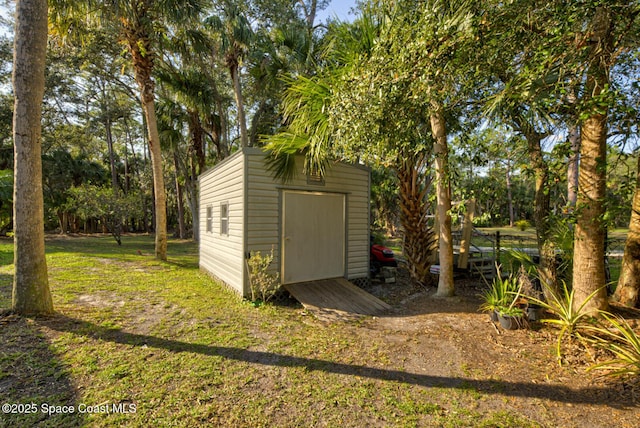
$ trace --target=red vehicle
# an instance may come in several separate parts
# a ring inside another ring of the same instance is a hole
[[[382,267],[397,267],[398,265],[394,254],[392,250],[382,245],[374,244],[373,237],[371,237],[370,254],[370,267],[372,275],[376,275],[379,274]]]

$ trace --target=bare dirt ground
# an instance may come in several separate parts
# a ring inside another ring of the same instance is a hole
[[[558,330],[533,322],[528,329],[507,331],[490,321],[489,316],[478,311],[481,302],[478,296],[485,285],[482,280],[456,279],[456,297],[443,299],[435,297],[435,289],[411,286],[406,273],[400,270],[397,284],[374,282],[366,290],[394,306],[387,316],[372,319],[359,327],[364,329],[361,333],[390,343],[395,349],[395,358],[404,362],[404,370],[431,384],[435,382],[447,387],[459,387],[473,389],[482,393],[476,403],[467,403],[480,411],[487,406],[495,411],[497,406],[525,416],[546,426],[587,427],[640,427],[640,383],[638,379],[612,380],[586,368],[605,357],[601,351],[586,348],[578,343],[569,343],[563,346],[562,366],[558,362],[555,351]],[[639,325],[636,313],[629,323],[635,327]]]

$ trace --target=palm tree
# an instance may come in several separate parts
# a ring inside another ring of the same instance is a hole
[[[217,36],[218,40],[217,50],[224,56],[225,65],[229,71],[233,87],[237,109],[237,113],[240,130],[242,147],[247,147],[249,143],[245,114],[240,73],[242,62],[247,53],[254,36],[251,25],[245,15],[237,4],[228,1],[223,3],[222,17],[215,15],[207,18],[206,22]]]
[[[186,235],[186,230],[184,214],[183,189],[184,187],[180,178],[181,173],[185,178],[185,182],[188,188],[192,187],[193,179],[181,157],[181,153],[188,153],[192,152],[184,147],[185,138],[184,125],[189,119],[189,114],[178,104],[168,97],[164,96],[161,91],[161,96],[158,105],[158,125],[160,137],[165,151],[172,152],[174,171],[174,181],[176,189],[176,202],[178,214],[178,235],[180,239],[184,239]],[[192,204],[194,237],[197,242],[196,232],[198,223],[197,208],[197,202],[194,207]],[[193,190],[191,194],[196,193]]]
[[[47,0],[18,0],[16,4],[16,17],[14,49],[13,87],[15,96],[13,134],[15,155],[14,182],[14,222],[15,270],[13,286],[12,309],[19,314],[44,314],[53,312],[53,305],[48,283],[44,238],[44,209],[42,179],[41,148],[41,110],[45,84],[45,67],[47,43]]]
[[[608,301],[605,286],[606,281],[604,261],[605,257],[605,235],[603,219],[605,213],[604,200],[606,196],[606,167],[607,110],[593,104],[590,111],[583,113],[584,118],[581,124],[580,163],[576,210],[577,220],[574,237],[573,285],[576,295],[576,309],[584,304],[587,311],[608,310]],[[593,102],[606,95],[609,79],[609,72],[613,55],[613,47],[615,34],[612,30],[612,16],[607,6],[596,7],[591,23],[593,33],[588,42],[589,60],[583,102]],[[598,292],[586,302],[588,296],[592,295],[594,291]]]
[[[194,240],[199,241],[197,224],[199,225],[197,185],[198,176],[204,171],[206,162],[205,147],[205,134],[213,137],[205,128],[202,120],[214,114],[210,111],[215,99],[215,93],[211,89],[208,78],[197,70],[187,67],[183,70],[172,69],[170,65],[165,63],[159,71],[158,76],[165,88],[171,90],[171,95],[165,91],[161,94],[162,110],[159,115],[161,119],[161,140],[174,154],[174,164],[177,173],[182,173],[192,216]],[[178,131],[187,123],[189,143],[185,148],[184,138]]]
[[[96,1],[51,0],[52,11],[51,18],[60,35],[67,36],[71,33],[82,36],[83,28],[103,25],[107,26],[112,25],[116,26],[131,57],[135,79],[140,89],[140,99],[147,127],[147,134],[152,165],[155,201],[155,256],[162,260],[167,260],[167,237],[166,192],[163,174],[161,150],[155,108],[155,83],[152,76],[156,59],[158,27],[162,24],[177,24],[189,22],[201,11],[201,0],[144,0],[136,1],[118,0]]]
[[[369,95],[363,97],[352,89],[364,80],[361,75],[374,46],[374,41],[380,29],[380,22],[372,13],[366,13],[352,24],[333,23],[324,42],[322,62],[327,66],[310,77],[298,75],[286,80],[288,87],[283,100],[283,114],[287,126],[284,131],[265,140],[274,157],[271,165],[276,174],[286,179],[292,170],[291,165],[296,153],[305,153],[305,167],[307,171],[323,174],[329,158],[336,157],[351,160],[366,160],[394,170],[399,182],[400,219],[404,230],[403,252],[408,261],[412,277],[421,284],[430,282],[429,268],[433,264],[435,252],[435,236],[427,221],[428,202],[426,197],[430,182],[427,171],[431,153],[430,146],[422,144],[426,122],[422,121],[419,127],[414,125],[420,118],[419,109],[413,111],[381,108],[387,116],[379,117],[368,109],[378,101]],[[386,106],[396,105],[405,98],[406,93],[394,95],[381,89]],[[411,122],[414,126],[402,126]],[[355,131],[349,125],[358,126]]]
[[[377,79],[385,79],[388,90],[404,94],[408,100],[402,103],[409,113],[421,107],[425,110],[430,127],[430,140],[423,136],[423,142],[430,141],[433,145],[433,153],[435,157],[435,175],[436,185],[440,275],[439,274],[437,295],[444,297],[454,295],[453,267],[453,246],[451,230],[451,200],[447,122],[446,118],[468,95],[477,82],[471,80],[473,74],[476,33],[474,4],[466,0],[450,1],[424,0],[419,2],[409,1],[390,2],[388,11],[389,19],[380,37],[371,62],[387,63],[383,66],[373,65]]]

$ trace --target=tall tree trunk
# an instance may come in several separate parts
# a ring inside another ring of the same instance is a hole
[[[64,235],[65,233],[64,218],[63,213],[61,209],[58,209],[56,212],[58,219],[60,231],[59,233],[60,235]]]
[[[434,148],[436,169],[437,214],[439,229],[439,258],[440,272],[437,293],[438,296],[445,297],[454,295],[455,290],[453,276],[454,258],[453,260],[452,221],[450,213],[451,209],[451,194],[449,177],[448,154],[447,137],[444,117],[440,109],[436,108],[434,113],[430,117],[432,132],[435,142]]]
[[[242,97],[241,87],[238,64],[236,59],[236,64],[229,67],[234,90],[234,94],[238,112],[238,120],[240,128],[241,140],[242,147],[248,147],[248,135],[246,121],[245,116],[243,96]]]
[[[570,145],[570,153],[567,165],[567,199],[568,205],[572,208],[576,206],[577,200],[578,179],[579,167],[580,137],[580,129],[576,126],[572,126],[569,130],[568,138]]]
[[[188,201],[190,210],[192,214],[192,218],[193,238],[195,242],[199,242],[199,209],[198,202],[197,185],[197,181],[195,182],[188,180],[185,184],[185,189],[187,192]]]
[[[128,154],[126,141],[123,146],[124,150],[124,177],[123,190],[125,195],[128,195],[130,187],[130,177]]]
[[[118,179],[116,167],[115,162],[115,156],[113,144],[112,126],[111,119],[107,114],[104,125],[105,125],[106,137],[108,147],[108,151],[110,164],[112,187],[116,196],[118,195]]]
[[[198,111],[192,110],[188,112],[189,116],[189,126],[191,138],[191,150],[196,159],[197,165],[198,166],[197,173],[199,175],[204,171],[206,160],[204,148],[204,132]],[[193,178],[197,180],[197,176]]]
[[[513,227],[515,219],[514,216],[514,212],[512,192],[511,173],[511,164],[508,160],[506,170],[506,177],[507,199],[508,203],[509,221],[509,227]]]
[[[314,49],[314,36],[313,38],[314,25],[318,7],[317,0],[312,0],[309,2],[302,0],[297,0],[297,3],[300,5],[304,12],[307,30],[307,35],[309,42],[307,53],[307,57],[305,61],[307,67],[311,67]]]
[[[611,53],[611,20],[607,6],[601,6],[596,9],[593,21],[593,29],[589,44],[591,56],[588,70],[583,104],[590,106],[588,111],[582,113],[586,116],[581,125],[581,145],[578,192],[576,209],[577,221],[574,238],[573,288],[575,292],[574,310],[584,305],[585,311],[591,313],[609,308],[605,285],[606,281],[604,260],[605,254],[605,233],[603,218],[605,213],[604,202],[606,195],[606,160],[607,114],[601,98],[609,82],[609,61]],[[593,297],[587,303],[587,297],[594,293]]]
[[[179,180],[179,165],[178,154],[174,151],[174,175],[176,191],[176,198],[178,214],[178,235],[180,239],[184,239],[186,235],[184,216],[184,206],[183,187]]]
[[[534,219],[536,226],[536,231],[537,243],[540,260],[538,271],[548,302],[552,296],[548,295],[549,292],[557,293],[557,266],[555,254],[555,245],[552,239],[549,221],[550,209],[549,174],[549,167],[543,156],[541,141],[545,135],[536,132],[530,124],[526,124],[525,135],[528,145],[528,149],[531,165],[534,169],[535,183],[534,210]]]
[[[555,245],[551,235],[549,220],[550,213],[549,170],[548,164],[544,157],[541,142],[548,134],[538,132],[533,124],[522,115],[519,110],[513,112],[512,120],[515,129],[524,136],[527,142],[527,149],[531,166],[534,172],[535,181],[534,202],[534,219],[536,227],[537,248],[540,259],[538,272],[546,298],[549,302],[554,297],[550,293],[557,294],[557,267]]]
[[[399,185],[400,222],[404,233],[403,246],[403,253],[407,260],[410,274],[412,279],[423,285],[430,285],[432,281],[429,270],[435,259],[435,238],[433,230],[427,223],[427,213],[428,203],[425,196],[427,191],[428,185],[424,175],[426,167],[426,154],[420,154],[400,155],[396,169]]]
[[[189,165],[185,165],[185,163],[180,161],[179,157],[175,157],[174,159],[176,170],[180,172],[185,178],[185,182],[183,188],[187,195],[187,200],[192,216],[193,239],[197,242],[199,241],[199,216],[198,205],[197,182],[197,177],[195,174],[195,164],[192,160]]]
[[[155,113],[155,106],[153,100],[145,104],[144,111],[147,118],[149,130],[149,142],[151,153],[151,161],[153,174],[155,210],[154,209],[155,223],[155,257],[161,260],[167,260],[167,223],[166,200],[166,192],[163,173],[161,147],[160,149],[159,138]]]
[[[228,110],[224,108],[221,101],[217,99],[216,103],[218,106],[219,115],[220,119],[220,137],[219,158],[220,160],[224,159],[230,155],[230,148],[231,150],[229,139]]]
[[[155,108],[154,91],[155,85],[151,76],[154,63],[153,49],[149,32],[145,29],[149,19],[147,8],[150,6],[144,1],[134,7],[138,8],[135,22],[123,22],[125,34],[134,67],[135,78],[140,88],[142,106],[147,127],[149,149],[153,173],[154,195],[155,237],[155,257],[161,260],[167,260],[167,229],[166,192],[163,173],[162,158]]]
[[[49,288],[44,239],[44,209],[42,179],[41,148],[41,112],[45,83],[45,68],[47,41],[47,18],[48,8],[46,0],[17,0],[13,65],[13,85],[15,98],[13,124],[14,154],[14,256],[15,270],[12,295],[12,309],[21,315],[53,313],[53,304]]]
[[[640,156],[638,162],[636,176],[636,187],[633,200],[629,230],[625,246],[620,276],[613,300],[625,306],[640,308]]]

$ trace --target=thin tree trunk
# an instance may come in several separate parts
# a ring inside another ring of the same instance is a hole
[[[175,181],[177,206],[178,214],[178,236],[180,239],[184,239],[186,235],[184,216],[184,206],[183,187],[179,180],[179,165],[178,154],[174,151],[174,177]]]
[[[53,304],[49,288],[44,239],[44,208],[42,182],[41,143],[41,112],[45,83],[45,66],[47,42],[47,15],[48,9],[46,0],[17,0],[16,5],[16,24],[15,24],[13,85],[15,98],[13,124],[14,154],[14,256],[15,270],[12,295],[12,309],[21,315],[53,313]]]
[[[552,239],[549,222],[550,208],[549,175],[549,169],[543,155],[541,141],[544,135],[537,133],[530,124],[525,124],[525,135],[528,145],[529,155],[535,178],[534,211],[534,219],[536,226],[536,235],[540,260],[538,271],[543,286],[543,290],[547,296],[547,301],[552,297],[546,293],[553,292],[557,292],[557,266],[555,258],[555,245]]]
[[[574,238],[573,288],[575,292],[574,310],[584,305],[585,312],[594,313],[598,310],[608,310],[608,305],[604,259],[605,255],[604,202],[606,195],[606,159],[607,115],[598,101],[609,82],[609,73],[607,63],[610,52],[609,28],[611,24],[610,17],[606,7],[601,6],[596,9],[593,22],[593,34],[590,40],[592,56],[587,74],[584,104],[592,104],[591,111],[587,111],[587,117],[581,125],[581,145],[578,192],[576,209],[577,221]],[[595,295],[587,302],[588,297],[591,293]]]
[[[204,132],[198,111],[193,110],[188,112],[189,116],[189,126],[191,138],[191,150],[196,159],[198,168],[196,174],[200,174],[204,171],[206,160],[204,148]],[[197,180],[197,176],[193,178]]]
[[[123,185],[124,195],[128,195],[130,189],[129,164],[127,146],[126,141],[123,146],[124,150],[124,181]]]
[[[195,163],[191,162],[190,166],[191,170],[190,174],[188,170],[189,167],[182,162],[176,157],[174,159],[177,170],[181,171],[185,178],[185,182],[183,187],[187,194],[187,200],[192,216],[193,239],[197,242],[199,241],[199,215],[198,206],[197,183],[197,179],[195,175]]]
[[[118,196],[118,183],[113,142],[112,125],[111,112],[109,104],[110,101],[107,101],[107,92],[105,88],[104,82],[100,81],[100,87],[102,99],[101,105],[103,110],[105,131],[107,145],[109,158],[112,186],[115,195]]]
[[[570,143],[570,153],[567,166],[567,204],[572,208],[576,206],[577,198],[579,163],[580,141],[580,129],[576,126],[572,126],[569,131],[568,139]]]
[[[451,209],[451,197],[449,177],[448,154],[447,138],[446,133],[445,120],[441,111],[437,107],[434,113],[430,117],[432,132],[435,142],[434,148],[436,168],[437,215],[439,227],[439,258],[440,272],[437,293],[438,296],[445,297],[454,295],[453,266],[454,268],[452,233],[451,235],[452,222],[450,213]]]
[[[154,58],[150,35],[147,29],[150,19],[148,10],[149,4],[144,2],[133,5],[136,10],[134,22],[123,21],[125,34],[134,67],[135,79],[140,88],[141,95],[140,97],[147,127],[149,152],[152,164],[154,191],[155,241],[155,257],[161,260],[167,260],[167,227],[166,194],[162,163],[162,155],[156,117],[154,94],[155,85],[151,76]]]
[[[241,140],[242,147],[248,147],[248,135],[246,121],[245,117],[243,96],[242,96],[240,80],[239,71],[237,66],[233,67],[230,67],[230,71],[234,90],[234,94],[238,112],[238,120],[240,128]]]
[[[229,131],[228,118],[228,114],[227,109],[224,109],[222,104],[219,99],[217,102],[219,112],[220,120],[220,137],[221,145],[220,156],[220,160],[224,159],[230,155]]]
[[[166,195],[162,164],[162,157],[155,113],[155,107],[153,99],[149,102],[145,102],[144,109],[148,125],[151,160],[153,173],[155,210],[155,257],[161,260],[167,260],[167,223],[166,200]]]
[[[145,36],[142,24],[136,23],[137,27],[126,27],[125,31],[129,45],[129,50],[133,58],[134,70],[136,81],[140,87],[140,99],[142,103],[142,108],[147,126],[147,134],[149,141],[149,155],[151,159],[151,169],[153,173],[154,208],[155,226],[155,256],[161,260],[167,260],[167,204],[162,167],[162,151],[160,147],[160,137],[158,133],[158,123],[156,116],[154,93],[155,84],[151,78],[151,72],[153,68],[153,57],[149,38]],[[142,10],[138,18],[146,16],[146,10]]]
[[[61,209],[58,209],[56,212],[59,224],[60,231],[59,233],[60,235],[64,235],[65,234],[64,219],[63,213]]]
[[[640,156],[638,159],[636,178],[636,187],[633,200],[631,216],[629,227],[629,232],[627,237],[619,280],[613,299],[624,306],[640,308]]]
[[[506,180],[507,196],[509,216],[509,226],[513,228],[514,222],[514,212],[512,192],[511,173],[511,166],[510,162],[507,162],[506,175]]]
[[[315,50],[313,32],[314,28],[314,24],[318,9],[317,0],[313,0],[309,3],[303,0],[297,0],[298,5],[302,8],[303,12],[304,12],[307,30],[307,37],[309,41],[309,45],[307,49],[307,55],[305,63],[309,67],[312,63],[312,55]]]
[[[189,206],[192,214],[192,218],[193,238],[195,242],[199,242],[199,210],[198,201],[197,186],[197,182],[188,181],[185,185],[185,189],[187,192]]]
[[[110,117],[106,117],[104,125],[105,125],[106,137],[107,142],[111,173],[112,187],[117,197],[118,191],[118,179],[116,167],[115,162],[115,156],[113,144],[112,125]]]
[[[219,120],[217,124],[214,117],[212,117],[210,122],[212,138],[217,150],[218,159],[221,160],[227,157],[230,149],[229,145],[226,114],[228,110],[223,105],[223,98],[218,90],[218,86],[214,78],[209,82],[213,90],[215,103]],[[210,64],[211,68],[216,66],[214,61]]]

